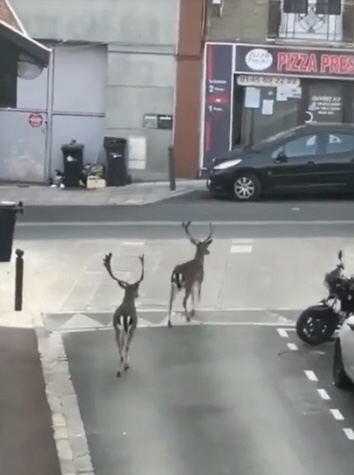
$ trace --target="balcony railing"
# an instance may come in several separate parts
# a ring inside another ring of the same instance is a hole
[[[353,0],[344,0],[339,8],[335,9],[329,7],[329,2],[324,0],[308,0],[303,8],[289,9],[287,4],[284,4],[284,0],[269,0],[268,33],[269,38],[309,41],[344,42],[349,43],[353,43],[354,17],[354,4]]]

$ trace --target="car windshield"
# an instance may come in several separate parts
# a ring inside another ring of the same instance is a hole
[[[288,130],[286,131],[282,131],[267,138],[255,144],[250,147],[254,151],[261,151],[265,149],[267,147],[273,142],[278,140],[291,134],[292,133]]]

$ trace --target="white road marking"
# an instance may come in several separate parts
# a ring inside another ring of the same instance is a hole
[[[61,222],[18,222],[15,226],[26,227],[98,227],[126,227],[167,226],[180,227],[180,221],[101,221]],[[354,220],[329,220],[307,221],[306,220],[280,221],[215,221],[212,223],[216,226],[222,226],[229,227],[241,225],[244,226],[296,226],[302,225],[309,226],[316,226],[321,225],[325,226],[342,225],[354,226]],[[204,226],[208,225],[208,221],[193,221],[193,226]]]
[[[349,440],[354,440],[354,431],[350,428],[343,428],[343,430],[345,434]]]
[[[297,345],[293,343],[287,343],[287,345],[289,349],[289,350],[293,351],[297,351],[298,349]]]
[[[286,330],[282,328],[278,328],[277,331],[280,336],[284,338],[288,338],[288,334]]]
[[[311,381],[318,381],[318,379],[314,372],[311,370],[306,370],[304,371],[307,378]]]
[[[138,246],[142,246],[146,243],[143,241],[125,241],[121,243],[123,244],[122,245]]]
[[[326,390],[322,389],[317,389],[317,391],[322,399],[325,400],[329,400],[331,399],[329,395]]]
[[[246,245],[237,244],[233,244],[231,247],[231,253],[235,254],[236,253],[251,253],[252,251],[253,246],[252,245],[244,244]]]
[[[277,323],[269,322],[222,322],[218,321],[214,322],[209,322],[197,321],[195,320],[191,322],[181,321],[179,319],[177,325],[181,326],[182,325],[186,326],[190,325],[219,326],[250,326],[271,327],[275,327],[279,325]],[[61,327],[52,331],[54,333],[86,332],[97,331],[102,331],[111,330],[111,325],[102,327],[95,326],[83,328],[75,328],[63,329]],[[159,328],[167,326],[167,319],[162,320],[164,321],[156,323],[145,321],[142,325],[138,324],[138,328]],[[172,324],[177,323],[172,318]]]
[[[198,307],[196,311],[203,312],[262,312],[269,312],[269,309],[265,308],[257,307],[222,307],[224,308],[216,307]],[[166,312],[166,306],[162,305],[159,307],[148,307],[140,308],[138,312],[160,312],[158,313]],[[287,331],[295,331],[295,323],[288,320],[288,322],[276,323],[273,324],[279,327],[288,326],[289,324],[293,327]],[[96,311],[91,309],[85,313],[89,316],[96,313],[104,313],[111,314],[111,312],[114,312],[115,308],[111,308],[113,309],[110,311],[101,312],[97,309]],[[298,311],[298,309],[292,308],[280,308],[282,309],[277,309],[279,312],[284,311]],[[62,312],[57,312],[58,314],[63,315],[69,315],[75,313],[75,311],[64,311]],[[45,315],[49,313],[44,312]]]
[[[335,419],[338,420],[344,420],[344,417],[338,409],[330,409],[330,411]]]

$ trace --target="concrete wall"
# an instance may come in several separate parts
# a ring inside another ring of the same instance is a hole
[[[221,18],[209,18],[207,37],[209,41],[235,41],[239,40],[256,42],[257,41],[264,42],[267,37],[268,11],[268,0],[225,0],[222,16]]]
[[[147,139],[147,170],[132,171],[133,178],[154,179],[167,178],[168,169],[167,156],[167,149],[172,140],[172,131],[143,129],[143,116],[147,113],[173,114],[176,76],[175,59],[178,35],[179,0],[73,0],[69,1],[57,0],[12,0],[12,4],[28,32],[33,38],[42,39],[100,42],[108,44],[108,63],[106,97],[106,135],[125,137],[132,135],[144,135]]]
[[[168,159],[167,151],[172,139],[172,131],[148,129],[143,129],[143,116],[150,113],[165,114],[173,114],[174,106],[175,62],[173,47],[164,47],[137,47],[133,48],[111,47],[108,56],[108,74],[106,120],[106,130],[108,135],[123,137],[127,138],[131,135],[146,136],[147,140],[147,166],[145,171],[131,170],[133,178],[156,179],[165,179],[168,175]]]
[[[11,4],[22,21],[29,34],[36,38],[44,38],[60,40],[79,40],[97,42],[121,42],[127,44],[175,44],[176,18],[178,10],[178,2],[174,0],[11,0]]]

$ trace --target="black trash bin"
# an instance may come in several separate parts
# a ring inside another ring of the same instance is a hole
[[[61,148],[63,155],[64,181],[65,187],[72,188],[76,188],[80,187],[80,181],[82,177],[83,171],[83,157],[84,145],[77,143],[74,139],[68,144],[64,144]]]
[[[127,147],[127,140],[123,138],[109,137],[104,137],[104,146],[106,153],[107,166],[106,171],[106,178],[107,186],[114,187],[123,186],[127,185],[128,181],[127,164],[127,155],[126,151]]]
[[[14,232],[16,220],[16,215],[19,211],[23,215],[23,203],[18,201],[18,203],[7,201],[0,201],[0,262],[10,262],[11,260],[13,242]]]

